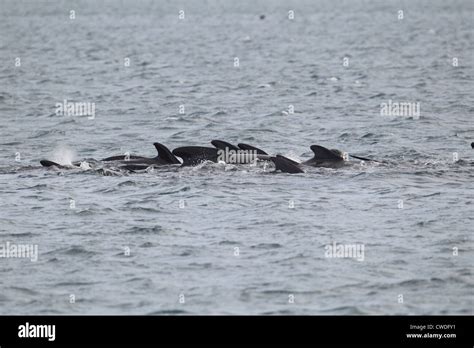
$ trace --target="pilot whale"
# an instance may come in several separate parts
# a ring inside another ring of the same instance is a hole
[[[174,165],[181,164],[178,158],[176,158],[168,148],[162,144],[156,142],[153,144],[158,152],[157,156],[151,158],[143,157],[138,156],[134,158],[121,160],[120,163],[125,165],[120,166],[120,168],[133,171],[138,170],[143,170],[151,166],[157,166]]]
[[[212,140],[211,143],[214,147],[190,146],[186,146],[177,148],[172,151],[173,155],[180,157],[183,161],[183,166],[187,166],[196,165],[205,161],[218,162],[222,162],[232,164],[243,164],[252,163],[257,160],[270,160],[270,156],[262,150],[247,144],[240,143],[236,146],[223,140]]]
[[[157,156],[151,158],[140,156],[136,156],[120,155],[108,157],[101,160],[103,162],[118,162],[120,168],[128,170],[136,170],[145,169],[151,166],[156,166],[182,164],[171,152],[167,147],[160,143],[155,142],[154,145],[158,153]],[[48,160],[41,160],[40,164],[45,167],[54,167],[62,169],[68,169],[77,167],[81,167],[81,162],[74,162],[70,165],[64,165]]]
[[[314,157],[310,159],[300,163],[281,155],[269,155],[266,151],[251,145],[240,142],[237,146],[222,140],[212,140],[211,143],[215,147],[188,146],[176,148],[171,152],[176,156],[182,158],[184,166],[196,165],[205,161],[217,162],[222,161],[226,163],[242,164],[251,163],[256,160],[271,161],[275,164],[276,171],[280,171],[286,173],[304,173],[304,166],[337,168],[346,165],[347,163],[342,152],[336,149],[328,149],[319,145],[313,145],[309,148],[314,152]],[[353,155],[348,156],[365,161],[375,161],[370,159]],[[223,158],[221,153],[234,155]]]
[[[364,161],[368,161],[379,162],[375,160],[348,154],[345,155],[340,151],[336,149],[329,149],[319,145],[312,145],[310,148],[314,154],[313,158],[300,163],[281,155],[271,155],[257,147],[243,143],[239,143],[235,145],[222,140],[212,140],[211,143],[214,147],[195,146],[187,146],[175,148],[172,152],[163,144],[155,142],[154,145],[158,153],[157,156],[153,157],[118,155],[105,158],[100,161],[110,163],[116,163],[119,169],[131,171],[145,170],[150,167],[174,165],[189,166],[194,166],[206,161],[230,163],[235,164],[244,164],[253,163],[256,161],[270,161],[274,163],[276,171],[280,171],[286,173],[304,173],[304,166],[338,168],[348,164],[348,157],[354,158]],[[77,167],[84,167],[84,162],[74,162],[70,165],[64,165],[48,160],[40,160],[41,165],[45,167],[56,167],[62,169],[67,169]]]
[[[183,159],[183,165],[193,165],[205,161],[218,162],[221,158],[220,153],[222,151],[239,154],[239,151],[243,151],[245,156],[236,156],[237,161],[230,161],[222,160],[226,163],[234,163],[241,164],[250,163],[256,160],[272,161],[275,165],[277,171],[288,173],[303,173],[302,165],[313,166],[337,167],[344,165],[344,158],[342,152],[334,149],[330,150],[318,145],[311,146],[311,150],[316,154],[313,158],[304,162],[299,163],[281,155],[271,156],[266,152],[254,146],[243,143],[240,143],[236,146],[225,141],[219,140],[212,140],[211,143],[215,148],[192,146],[178,148],[173,150],[173,154]]]
[[[333,168],[339,168],[349,164],[348,157],[351,157],[363,161],[382,163],[382,162],[376,160],[350,154],[343,155],[344,153],[336,149],[328,149],[319,145],[313,145],[309,147],[314,153],[314,157],[301,163],[296,162],[283,156],[279,155],[272,157],[272,161],[275,163],[276,169],[286,173],[303,173],[304,171],[301,167],[307,166]]]
[[[350,157],[365,161],[379,162],[372,159],[349,154],[345,157],[342,151],[335,149],[329,149],[319,145],[312,145],[310,148],[314,154],[313,158],[300,163],[281,155],[271,156],[265,156],[264,158],[272,161],[275,165],[276,171],[281,171],[281,172],[294,174],[299,173],[304,173],[304,166],[335,168],[339,168],[348,164],[347,158]],[[267,153],[262,150],[258,150],[265,154]],[[245,147],[250,145],[244,145]]]

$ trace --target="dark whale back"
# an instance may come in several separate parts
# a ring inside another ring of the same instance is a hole
[[[50,167],[55,166],[59,168],[63,168],[65,167],[55,162],[47,160],[41,160],[40,163],[43,167]]]
[[[250,151],[254,151],[258,154],[263,155],[268,155],[266,152],[258,148],[251,145],[246,144],[242,143],[239,143],[238,146],[240,149]]]
[[[107,158],[100,160],[103,161],[118,161],[125,160],[126,156],[127,155],[117,155],[115,156],[107,157]],[[127,157],[130,159],[141,159],[146,158],[141,156],[136,156],[132,155]]]
[[[217,162],[218,154],[218,149],[198,146],[188,146],[184,147],[180,147],[173,150],[172,153],[174,155],[181,158],[183,161],[183,166],[194,165],[207,161]]]
[[[220,140],[212,140],[211,143],[213,145],[219,150],[229,150],[238,151],[239,149],[239,148],[227,142]]]
[[[277,157],[271,157],[270,159],[274,162],[276,171],[280,170],[281,172],[294,174],[295,173],[304,173],[304,172],[298,165],[298,163],[286,157],[279,155],[275,156]]]

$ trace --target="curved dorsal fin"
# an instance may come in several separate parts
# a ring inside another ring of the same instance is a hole
[[[159,143],[155,142],[154,145],[158,153],[158,157],[168,163],[173,164],[179,164],[181,163],[171,152],[167,147]]]
[[[226,148],[229,150],[239,151],[239,148],[227,142],[220,140],[212,140],[211,143],[214,146],[218,149],[221,150],[226,150]]]
[[[324,147],[317,145],[313,145],[309,147],[314,153],[315,154],[314,159],[318,161],[342,161],[343,157],[339,154],[333,150],[330,150]]]
[[[302,169],[298,167],[298,163],[283,156],[279,155],[275,156],[277,157],[271,157],[270,159],[274,162],[276,169],[276,170],[280,170],[281,172],[288,173],[305,173]]]
[[[243,150],[247,150],[256,151],[257,154],[265,155],[269,155],[266,152],[258,148],[251,145],[246,144],[242,143],[240,143],[239,142],[238,147]]]

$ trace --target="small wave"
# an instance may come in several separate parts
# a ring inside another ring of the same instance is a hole
[[[135,226],[125,231],[121,232],[121,234],[150,234],[161,233],[165,232],[165,230],[162,226],[156,225],[157,226],[149,227],[143,227]]]
[[[381,92],[382,93],[379,93],[375,95],[370,96],[369,99],[384,98],[387,96],[386,94]]]
[[[259,243],[261,244],[251,246],[251,248],[256,249],[272,249],[284,247],[281,244],[277,243]]]
[[[345,139],[350,137],[350,134],[346,132],[345,132],[339,135],[340,140],[341,139]]]
[[[360,138],[373,138],[377,136],[376,134],[370,132],[365,134]]]
[[[147,315],[172,315],[185,314],[189,314],[190,312],[184,310],[176,309],[170,309],[166,310],[159,310],[148,313]]]
[[[337,315],[360,315],[369,314],[368,312],[362,311],[359,307],[355,306],[341,306],[343,307],[338,307],[327,309],[322,311],[322,313],[329,313]]]
[[[17,141],[15,141],[11,142],[3,143],[0,145],[5,146],[13,146],[22,145],[22,143]]]
[[[116,186],[121,187],[136,186],[136,182],[135,181],[127,180],[122,182],[121,182]]]
[[[432,224],[436,222],[436,220],[430,220],[428,221],[420,221],[414,224],[414,226],[419,227],[425,227]]]
[[[159,209],[143,207],[131,207],[133,208],[128,208],[129,211],[134,212],[152,213],[153,214],[159,213],[160,211]]]
[[[9,287],[9,289],[13,290],[16,292],[23,293],[21,294],[27,295],[34,296],[38,295],[38,292],[34,290],[28,288],[12,286],[13,287]]]
[[[82,286],[91,285],[100,284],[100,282],[76,282],[72,281],[70,282],[61,282],[54,284],[54,286],[61,287],[71,287]]]
[[[224,240],[226,241],[222,241],[217,244],[222,245],[236,245],[240,244],[240,243],[236,241],[232,241]]]
[[[294,312],[293,311],[288,309],[283,309],[285,310],[270,311],[266,311],[261,313],[261,315],[290,315]]]
[[[190,256],[195,254],[193,250],[186,250],[180,253],[179,254],[178,256],[185,257]]]
[[[277,290],[265,290],[261,291],[262,294],[273,295],[286,295],[290,292],[292,292],[292,291],[281,289]]]
[[[38,235],[38,234],[30,232],[26,232],[24,233],[16,233],[2,234],[3,239],[4,238],[6,237],[10,237],[14,238],[16,237],[20,238],[29,237],[33,236]]]
[[[86,250],[83,246],[75,245],[67,248],[62,248],[54,250],[49,251],[43,254],[46,255],[55,255],[60,254],[72,256],[83,256],[81,255],[88,256],[92,256],[98,254],[95,252],[90,250]]]
[[[40,189],[44,189],[48,188],[48,185],[44,184],[38,184],[33,186],[20,188],[16,189],[18,190],[23,190]]]
[[[49,135],[65,135],[65,131],[56,129],[47,129],[49,130],[37,131],[34,136],[33,134],[30,138],[31,139],[35,139],[47,137]]]
[[[197,267],[201,269],[210,269],[213,265],[212,263],[208,262],[204,263],[191,263],[190,262],[189,267]]]
[[[75,211],[75,214],[79,216],[88,216],[95,215],[97,212],[95,210],[88,208],[84,209]]]
[[[430,282],[429,281],[424,279],[412,279],[408,280],[402,281],[394,285],[398,286],[405,287],[415,286],[420,287],[425,285]]]

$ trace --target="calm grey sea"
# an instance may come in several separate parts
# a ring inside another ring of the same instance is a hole
[[[32,244],[38,246],[38,260],[0,257],[0,314],[473,314],[473,236],[474,122],[474,86],[473,1],[313,1],[0,1],[0,249],[13,244]],[[154,157],[153,141],[175,148],[186,145],[210,146],[212,138],[247,143],[300,160],[312,157],[309,145],[317,144],[384,161],[353,164],[340,169],[310,169],[298,175],[272,173],[271,167],[205,164],[198,167],[106,176],[95,170],[51,170],[39,166],[39,160],[75,155],[74,159],[100,158],[126,152]],[[95,118],[56,115],[55,105],[64,101],[95,103]],[[420,117],[381,115],[381,103],[419,102]],[[363,259],[326,257],[326,245],[363,245]]]

